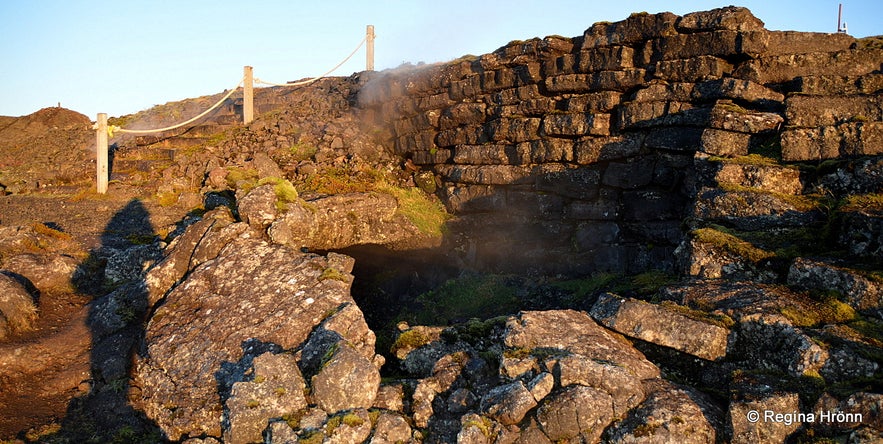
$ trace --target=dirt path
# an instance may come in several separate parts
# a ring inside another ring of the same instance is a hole
[[[93,294],[85,289],[62,291],[45,291],[40,293],[38,308],[40,316],[34,330],[0,343],[0,440],[22,438],[31,429],[31,435],[49,432],[62,421],[71,407],[73,399],[85,396],[91,387],[92,334],[87,323]],[[84,255],[99,248],[125,246],[131,242],[132,231],[127,226],[150,232],[138,233],[150,236],[167,230],[184,217],[186,210],[175,207],[162,207],[125,191],[112,189],[106,196],[89,195],[76,199],[62,195],[13,195],[0,197],[0,227],[27,227],[42,224],[68,234]],[[135,202],[148,213],[149,224],[132,218],[144,217],[144,213],[127,215],[126,210]],[[0,269],[3,268],[4,252],[0,250]]]

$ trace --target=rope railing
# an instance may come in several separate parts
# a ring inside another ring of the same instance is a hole
[[[367,25],[366,36],[348,56],[328,71],[317,77],[301,81],[281,84],[268,82],[253,77],[251,67],[246,65],[244,77],[219,100],[213,105],[201,113],[183,122],[161,128],[149,129],[128,129],[113,125],[108,125],[106,113],[99,113],[96,123],[93,127],[97,133],[96,155],[97,171],[97,192],[101,194],[106,193],[109,176],[108,153],[108,138],[112,138],[114,133],[137,134],[150,134],[168,131],[183,127],[197,121],[219,107],[226,101],[242,86],[243,90],[243,120],[245,124],[250,123],[254,116],[253,93],[254,83],[283,87],[308,85],[328,76],[348,61],[367,43],[366,58],[366,70],[370,71],[374,69],[374,25]]]
[[[141,130],[129,129],[122,128],[118,126],[109,125],[107,129],[109,137],[112,137],[115,132],[131,134],[148,134],[167,131],[179,128],[187,125],[198,120],[208,114],[222,105],[239,87],[243,85],[244,80],[240,80],[236,85],[227,92],[224,96],[208,109],[201,113],[183,122],[162,128]]]
[[[301,86],[313,83],[327,76],[335,71],[341,66],[351,59],[361,48],[369,38],[367,35],[350,54],[344,59],[342,61],[326,72],[317,77],[295,82],[289,82],[284,84],[272,83],[255,77],[254,82],[278,87]]]

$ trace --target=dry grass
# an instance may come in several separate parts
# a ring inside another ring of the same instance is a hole
[[[98,193],[95,187],[91,185],[82,189],[78,192],[69,198],[72,202],[93,201],[107,201],[112,200],[115,198],[108,193],[102,194]]]
[[[36,222],[31,226],[35,233],[55,239],[63,241],[70,241],[73,237],[69,234],[64,232],[50,227],[42,223]]]

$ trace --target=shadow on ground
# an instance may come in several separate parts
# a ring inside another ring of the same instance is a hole
[[[86,395],[72,399],[60,430],[50,437],[45,437],[41,442],[60,443],[101,443],[164,442],[160,429],[129,403],[129,394],[132,390],[129,377],[133,355],[144,333],[147,293],[142,271],[151,259],[159,255],[159,246],[154,242],[156,235],[147,210],[141,201],[133,199],[110,219],[101,236],[101,243],[79,267],[75,274],[73,285],[82,293],[92,296],[93,300],[89,305],[88,325],[92,338],[90,363],[91,369],[91,388]]]

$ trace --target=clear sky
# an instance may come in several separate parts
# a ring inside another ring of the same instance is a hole
[[[224,0],[0,0],[0,115],[19,117],[58,103],[95,119],[99,111],[117,117],[171,101],[217,93],[234,86],[242,78],[242,66],[253,65],[256,77],[278,83],[319,75],[336,65],[357,46],[365,34],[367,23],[376,26],[375,67],[379,71],[405,63],[442,62],[468,54],[486,54],[512,40],[552,35],[577,36],[596,21],[620,21],[633,12],[673,12],[679,15],[729,5],[735,1],[673,0],[667,2],[628,0],[611,1],[577,0],[409,0],[228,1]],[[844,17],[851,35],[858,37],[883,34],[883,0],[744,0],[737,5],[747,7],[772,30],[836,32],[838,3],[844,3]],[[364,48],[333,74],[345,76],[365,68]]]

